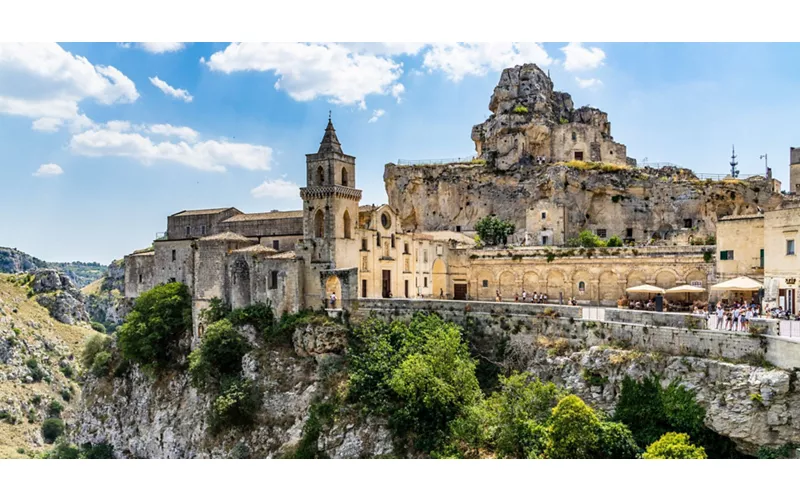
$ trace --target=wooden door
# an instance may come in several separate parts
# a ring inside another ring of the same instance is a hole
[[[389,298],[391,293],[391,270],[382,270],[382,298]]]
[[[454,294],[453,296],[455,300],[466,300],[467,294],[467,284],[454,284]]]

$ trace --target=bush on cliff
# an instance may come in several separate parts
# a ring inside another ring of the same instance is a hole
[[[156,287],[140,295],[125,322],[117,331],[119,347],[124,358],[138,363],[147,368],[164,368],[176,359],[179,337],[189,330],[192,324],[191,313],[191,297],[187,287],[180,283],[168,283]]]
[[[194,387],[204,388],[212,384],[219,384],[223,377],[230,376],[238,376],[241,372],[242,358],[251,348],[247,341],[239,334],[229,320],[224,319],[211,324],[206,330],[199,347],[192,352],[189,357],[189,371]]]
[[[46,443],[52,443],[64,433],[65,427],[64,422],[59,418],[49,418],[44,420],[42,427],[42,435]]]
[[[502,220],[492,215],[483,218],[476,223],[475,229],[481,241],[485,244],[490,246],[506,244],[508,237],[514,233],[516,229],[514,223]]]
[[[645,459],[707,459],[706,451],[702,447],[691,444],[688,434],[670,432],[665,434],[661,438],[650,445],[642,456]]]
[[[246,427],[252,424],[260,404],[259,394],[251,381],[238,378],[230,378],[222,381],[221,394],[212,402],[209,423],[209,428],[213,434],[231,427]]]

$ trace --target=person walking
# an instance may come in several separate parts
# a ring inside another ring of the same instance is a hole
[[[330,305],[331,309],[335,309],[336,303],[336,297],[335,292],[332,292],[330,296]]]
[[[717,303],[716,310],[716,320],[714,328],[719,330],[723,329],[724,310],[721,303]]]
[[[444,299],[445,298],[444,293],[442,288],[440,288],[440,294],[439,298],[442,299]]]
[[[732,313],[733,322],[732,327],[733,327],[733,331],[739,331],[741,309],[737,306],[734,306]]]
[[[527,293],[525,289],[523,287],[522,294],[522,301],[525,302],[527,301]]]
[[[498,288],[497,290],[496,288],[496,302],[500,302],[501,300],[501,295]]]

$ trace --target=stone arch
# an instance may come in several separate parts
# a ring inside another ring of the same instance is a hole
[[[342,167],[341,176],[341,185],[345,186],[349,186],[349,182],[347,169],[346,167]]]
[[[669,269],[662,269],[655,274],[656,287],[657,286],[661,288],[668,289],[676,286],[676,284],[678,277],[677,273],[673,270]]]
[[[644,275],[641,271],[633,271],[628,274],[627,279],[627,288],[641,285],[646,283],[646,279]]]
[[[508,270],[502,272],[499,277],[499,289],[503,299],[512,299],[516,293],[519,293],[516,286],[516,278],[513,272]]]
[[[342,298],[341,291],[341,283],[339,279],[336,275],[332,275],[327,278],[325,284],[325,294],[326,302],[329,308],[341,308],[341,302]],[[331,294],[335,294],[336,299],[336,303],[332,305],[330,302]]]
[[[539,275],[535,272],[531,271],[526,271],[523,276],[523,288],[527,293],[530,297],[534,293],[539,293],[540,279]]]
[[[317,167],[316,176],[316,185],[320,185],[324,184],[324,170],[322,166]]]
[[[546,293],[548,297],[548,300],[558,300],[560,292],[567,293],[565,289],[566,278],[563,272],[557,269],[553,269],[548,272],[547,276]]]
[[[698,281],[702,283],[701,287],[706,287],[707,283],[707,275],[703,270],[695,269],[688,272],[685,276],[685,280],[686,284],[690,284],[694,281]]]
[[[343,234],[345,239],[349,239],[352,238],[352,230],[351,228],[352,224],[350,215],[348,210],[345,210],[343,217]]]
[[[484,270],[477,273],[476,293],[475,293],[478,300],[494,300],[495,294],[495,281],[491,272],[487,270]],[[484,288],[484,282],[486,282],[486,286]]]
[[[592,293],[591,284],[592,280],[591,275],[587,270],[578,270],[572,275],[573,291],[572,295],[579,300],[587,300],[592,299]]]
[[[442,258],[438,258],[433,262],[432,271],[432,295],[438,299],[442,290],[446,298],[448,296],[447,277],[447,268],[445,263]]]
[[[315,238],[325,238],[324,219],[325,217],[322,209],[318,209],[314,217],[314,232]]]
[[[608,270],[602,273],[599,277],[599,281],[598,300],[604,303],[615,303],[616,301],[622,294],[618,281],[618,275],[612,271]]]
[[[251,289],[250,268],[245,259],[241,257],[234,262],[232,267],[231,302],[232,309],[238,309],[251,305]]]

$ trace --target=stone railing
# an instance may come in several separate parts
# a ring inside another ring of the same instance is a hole
[[[621,323],[636,324],[647,326],[661,326],[687,329],[692,330],[713,330],[704,316],[688,314],[646,311],[626,309],[606,308],[605,313],[605,321]],[[779,335],[779,322],[775,320],[763,319],[753,319],[750,324],[757,329],[763,328],[763,335]]]
[[[551,304],[540,304],[509,302],[474,301],[452,300],[398,299],[379,299],[359,298],[358,303],[359,309],[382,311],[391,311],[399,308],[410,313],[421,311],[436,311],[443,310],[451,312],[470,312],[478,314],[503,315],[527,315],[531,316],[544,315],[551,315],[559,317],[579,319],[582,315],[582,308],[578,306],[570,306]]]

